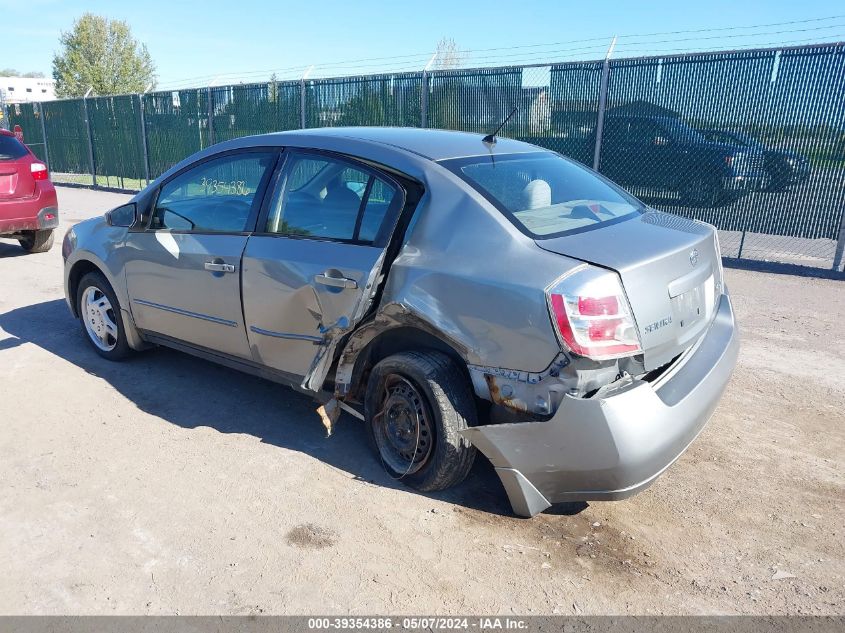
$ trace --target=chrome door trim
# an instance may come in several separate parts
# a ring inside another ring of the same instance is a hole
[[[254,326],[250,326],[250,330],[254,333],[261,335],[277,338],[312,341],[312,342],[319,343],[323,342],[323,337],[309,335],[289,333],[279,332],[264,329]]]
[[[208,315],[193,312],[170,306],[160,304],[140,299],[134,299],[135,303],[146,306],[181,315],[195,318],[231,327],[238,327],[238,323],[234,321]]]

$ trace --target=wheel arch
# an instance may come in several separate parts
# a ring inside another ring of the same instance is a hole
[[[79,317],[79,311],[77,303],[79,284],[82,278],[87,274],[93,272],[97,272],[103,275],[111,283],[103,269],[89,259],[80,259],[71,266],[68,272],[67,281],[67,294],[71,310],[74,317]]]
[[[80,282],[85,275],[94,272],[101,274],[111,287],[116,296],[121,308],[120,315],[129,345],[132,349],[139,350],[145,349],[150,346],[144,340],[138,331],[130,311],[128,297],[124,288],[117,284],[114,278],[109,272],[107,267],[94,256],[89,257],[81,255],[66,269],[65,287],[67,302],[74,317],[79,319],[79,308],[77,304],[77,299]]]
[[[453,360],[470,385],[471,381],[465,353],[461,345],[454,341],[450,341],[424,324],[398,321],[387,323],[380,319],[375,319],[358,329],[347,342],[338,360],[335,373],[335,394],[348,400],[360,402],[365,390],[370,371],[378,362],[387,357],[401,352],[427,350],[435,350],[443,353]]]

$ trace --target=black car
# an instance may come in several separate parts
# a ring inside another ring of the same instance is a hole
[[[651,190],[669,190],[677,193],[683,204],[698,207],[711,207],[749,192],[763,189],[767,184],[763,153],[760,149],[735,142],[709,139],[676,116],[657,112],[640,113],[631,109],[618,108],[608,111],[605,121],[601,149],[601,172],[623,186]]]
[[[764,154],[764,168],[768,176],[767,191],[784,191],[790,186],[799,184],[807,180],[810,174],[809,160],[805,157],[794,152],[769,148],[764,145],[756,138],[746,133],[720,130],[701,130],[701,134],[710,141],[722,143],[729,143],[759,150]]]

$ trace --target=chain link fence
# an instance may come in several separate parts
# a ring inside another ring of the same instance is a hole
[[[137,190],[187,156],[217,142],[246,135],[302,128],[360,125],[427,127],[489,133],[516,109],[500,134],[549,148],[598,170],[656,208],[712,223],[720,229],[724,257],[778,262],[818,269],[841,270],[845,240],[845,43],[784,48],[475,69],[460,69],[237,85],[7,106],[7,125],[20,125],[32,150],[49,164],[55,180]]]

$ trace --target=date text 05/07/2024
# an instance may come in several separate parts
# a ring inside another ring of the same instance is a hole
[[[485,631],[508,630],[524,630],[528,629],[528,623],[524,619],[508,617],[405,617],[401,619],[385,617],[316,617],[308,619],[308,629],[317,631],[322,630],[389,630],[394,629],[410,631],[421,630],[431,631],[440,630],[470,630]]]

